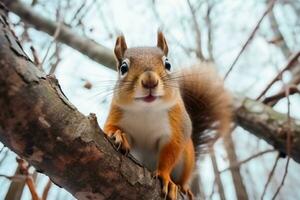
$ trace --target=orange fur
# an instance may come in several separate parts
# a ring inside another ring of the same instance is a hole
[[[111,106],[110,113],[111,114],[109,114],[104,127],[104,133],[109,137],[119,129],[118,127],[118,123],[120,120],[122,116],[122,112],[121,111],[118,107],[113,104]]]
[[[139,139],[138,135],[131,134],[129,139],[121,128],[121,125],[129,130],[142,130],[140,129],[130,129],[126,123],[120,121],[124,118],[128,121],[128,114],[126,118],[124,113],[134,110],[136,112],[143,112],[143,110],[136,111],[136,107],[143,105],[146,110],[145,115],[156,109],[148,104],[136,104],[140,101],[139,96],[149,93],[149,88],[143,87],[143,82],[154,83],[158,83],[156,87],[150,88],[154,95],[158,94],[160,103],[158,106],[167,106],[160,108],[166,110],[168,118],[168,126],[157,126],[166,128],[163,132],[170,131],[170,135],[158,132],[161,135],[149,134],[144,137],[162,137],[157,139],[158,147],[158,161],[156,175],[162,180],[163,186],[163,193],[171,199],[176,199],[177,195],[177,185],[193,200],[193,196],[189,188],[189,183],[194,168],[195,160],[195,147],[205,144],[214,136],[213,131],[217,131],[223,133],[227,133],[230,127],[231,117],[230,100],[230,96],[224,88],[222,80],[217,75],[211,65],[200,65],[171,74],[165,70],[164,56],[167,56],[168,50],[167,43],[162,33],[159,32],[157,47],[149,47],[127,48],[124,36],[118,37],[115,48],[115,52],[118,71],[126,58],[129,66],[127,75],[119,79],[113,99],[109,115],[105,124],[104,130],[108,137],[114,137],[116,141],[120,142],[122,148],[129,151],[130,145],[140,145],[135,143]],[[172,180],[171,174],[182,161],[183,165],[179,180]],[[156,122],[149,120],[145,122],[148,127],[151,132]],[[133,128],[138,127],[133,120]],[[130,112],[129,119],[133,119]]]

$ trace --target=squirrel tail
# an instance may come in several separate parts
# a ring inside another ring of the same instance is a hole
[[[192,122],[192,137],[194,145],[196,148],[196,155],[200,155],[201,153],[206,152],[211,145],[220,136],[224,136],[230,132],[232,116],[231,101],[231,95],[225,90],[223,81],[217,74],[213,65],[209,63],[204,64],[198,64],[180,71],[180,77],[179,81],[181,94],[186,108]]]

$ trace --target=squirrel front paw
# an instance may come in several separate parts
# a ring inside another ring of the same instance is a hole
[[[192,192],[189,187],[185,186],[186,187],[180,187],[181,192],[187,196],[189,200],[194,200],[194,196]]]
[[[169,175],[170,174],[167,174],[163,173],[158,170],[155,172],[154,173],[154,178],[159,178],[161,180],[162,184],[162,194],[164,199],[175,200],[177,199],[178,187],[171,179]]]
[[[114,132],[113,131],[109,131],[106,135],[113,141],[115,146],[116,146],[117,150],[120,150],[125,153],[126,156],[128,154],[130,150],[130,146],[125,133],[119,129]]]

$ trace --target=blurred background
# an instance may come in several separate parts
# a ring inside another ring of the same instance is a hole
[[[158,27],[164,31],[169,47],[169,59],[174,67],[178,69],[200,61],[214,62],[221,76],[224,78],[230,67],[234,64],[225,81],[226,86],[232,93],[256,99],[279,72],[284,68],[290,57],[300,51],[300,0],[294,0],[143,0],[51,0],[24,0],[18,1],[21,6],[28,8],[38,16],[69,27],[75,34],[89,38],[106,47],[113,49],[116,37],[121,33],[125,35],[128,47],[156,45],[156,34]],[[237,126],[226,145],[223,140],[218,140],[211,151],[201,157],[197,164],[197,172],[199,179],[199,199],[272,199],[284,179],[284,184],[275,199],[300,199],[300,165],[292,160],[288,162],[286,158],[278,158],[278,153],[267,143]],[[35,59],[39,58],[40,63],[46,73],[55,74],[64,92],[71,102],[84,114],[96,113],[101,127],[105,121],[112,96],[112,88],[117,78],[117,72],[96,62],[65,44],[56,41],[57,34],[49,35],[32,27],[32,23],[23,21],[16,13],[10,12],[9,17],[16,34],[28,55]],[[76,199],[63,189],[49,182],[49,178],[30,167],[29,170],[36,184],[37,190],[40,197],[48,187],[47,199]],[[0,176],[0,199],[31,199],[31,195],[25,183],[16,179],[9,179]],[[17,155],[0,143],[0,175],[12,176],[19,173],[20,166],[16,160]],[[283,73],[281,80],[272,85],[263,97],[274,95],[281,91],[285,84],[299,84],[300,66],[298,62],[290,69]],[[300,119],[300,94],[290,95],[290,116]],[[283,98],[271,104],[278,112],[287,113],[287,98]],[[287,176],[284,175],[287,168]]]

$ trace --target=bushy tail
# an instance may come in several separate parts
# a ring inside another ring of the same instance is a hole
[[[230,129],[232,115],[231,104],[231,98],[228,92],[224,88],[223,82],[217,74],[213,65],[211,64],[199,64],[189,68],[186,68],[180,72],[180,88],[184,103],[187,110],[192,121],[193,129],[192,136],[194,144],[196,148],[196,154],[198,155],[203,152],[221,135],[229,133]]]

